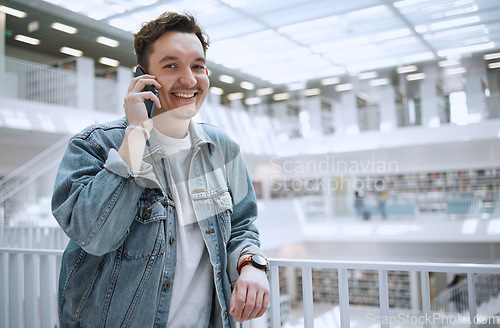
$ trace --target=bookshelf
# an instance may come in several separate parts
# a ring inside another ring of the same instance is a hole
[[[480,209],[483,213],[493,213],[495,206],[498,206],[500,187],[500,167],[489,168],[412,173],[381,176],[379,178],[385,181],[389,195],[389,199],[395,200],[404,199],[414,199],[419,214],[440,213],[446,213],[450,211],[450,200],[461,200],[463,201],[473,199],[478,201]]]
[[[486,218],[496,215],[500,215],[500,167],[492,167],[488,168],[480,168],[449,170],[369,175],[351,175],[352,181],[365,181],[363,191],[367,200],[375,199],[377,187],[373,184],[380,179],[383,183],[383,187],[387,192],[387,206],[389,211],[388,215],[458,215],[474,215]],[[306,217],[315,217],[324,216],[330,213],[328,206],[335,206],[334,212],[343,205],[350,210],[354,201],[350,195],[356,187],[348,188],[343,188],[341,193],[335,189],[331,189],[329,184],[334,182],[335,177],[326,175],[320,177],[316,176],[310,177],[284,178],[272,181],[270,185],[270,198],[301,198],[305,206]],[[344,210],[343,214],[350,214]],[[408,206],[413,207],[409,211]]]

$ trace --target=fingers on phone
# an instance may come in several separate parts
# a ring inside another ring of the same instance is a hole
[[[151,78],[144,78],[144,76],[140,76],[142,77],[136,78],[138,79],[133,89],[136,90],[142,90],[146,87],[149,86],[153,86],[158,89],[162,87],[161,86],[153,77]]]

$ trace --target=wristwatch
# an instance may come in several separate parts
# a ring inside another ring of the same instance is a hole
[[[237,270],[239,275],[241,272],[241,270],[245,265],[250,264],[255,267],[259,269],[264,270],[267,275],[268,268],[268,264],[267,260],[263,257],[255,254],[256,255],[247,256],[241,260],[240,265],[239,263]]]

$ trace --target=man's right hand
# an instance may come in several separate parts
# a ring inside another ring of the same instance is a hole
[[[130,84],[125,97],[123,106],[128,120],[130,124],[143,126],[149,130],[152,128],[152,122],[150,127],[144,125],[150,120],[144,102],[147,98],[154,102],[157,108],[162,108],[158,97],[149,91],[142,91],[148,85],[152,85],[159,90],[161,86],[154,76],[147,74],[137,77],[133,78]]]
[[[162,86],[156,81],[154,76],[145,74],[132,79],[125,97],[123,106],[130,126],[133,125],[141,127],[151,132],[153,126],[153,120],[149,118],[144,101],[148,99],[152,100],[159,109],[161,107],[160,102],[158,97],[151,92],[147,91],[142,91],[146,85],[154,85],[158,90]],[[141,129],[133,128],[126,131],[123,141],[118,152],[131,171],[140,171],[146,140],[146,134]]]

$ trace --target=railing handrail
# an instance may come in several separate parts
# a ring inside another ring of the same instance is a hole
[[[10,248],[0,247],[0,253],[20,254],[37,255],[51,255],[62,256],[64,252],[64,250],[56,249],[42,249],[20,248]]]
[[[271,266],[282,266],[308,268],[350,269],[375,270],[415,271],[439,272],[460,273],[500,274],[500,265],[494,264],[481,264],[459,263],[446,263],[424,262],[411,262],[377,261],[341,261],[333,260],[281,259],[276,259],[270,258],[269,262]]]
[[[378,270],[411,271],[443,272],[458,273],[500,274],[500,264],[485,264],[463,263],[445,263],[423,262],[407,262],[385,261],[352,261],[293,259],[268,258],[270,266],[280,266],[312,268],[349,269]],[[46,249],[12,248],[0,247],[0,252],[22,254],[57,255],[63,254],[64,250]],[[462,282],[467,283],[465,278]]]

